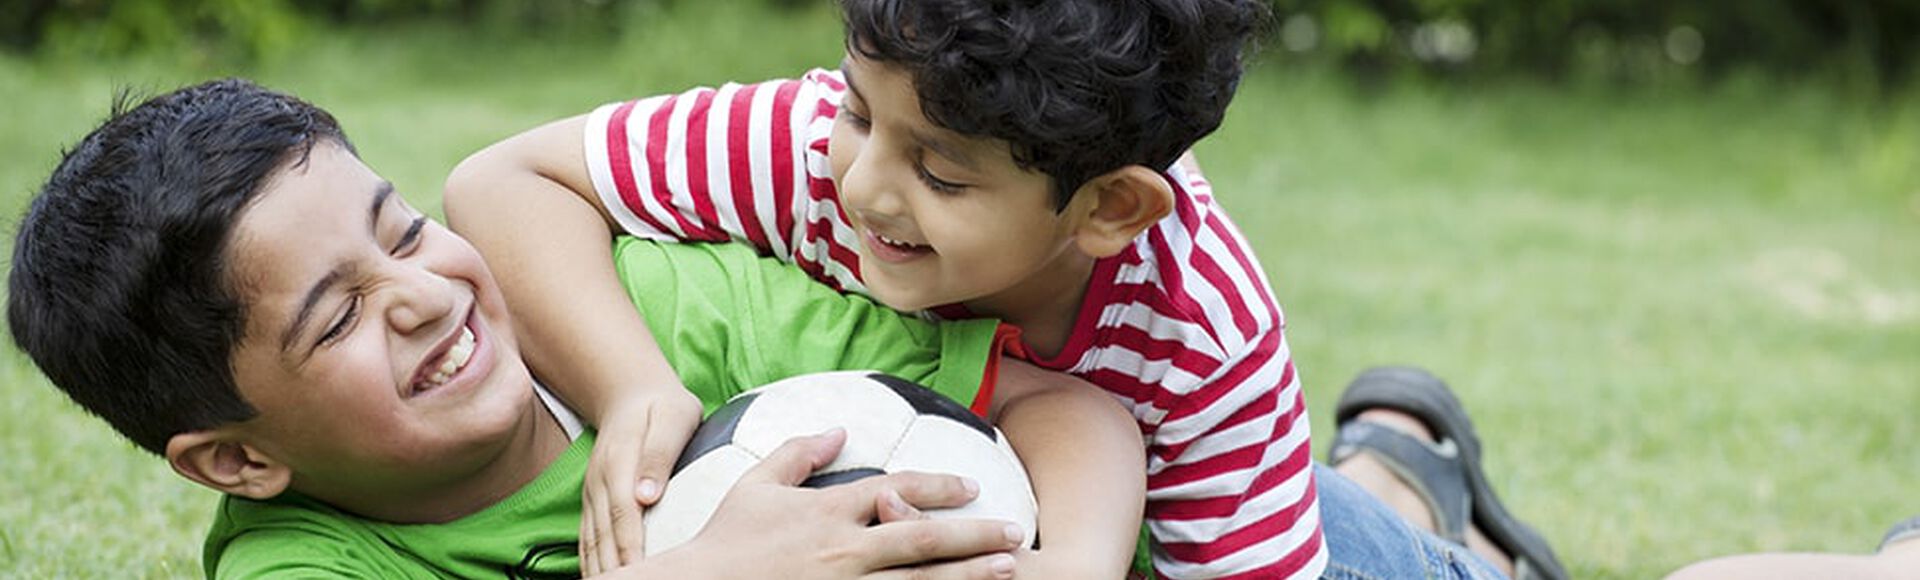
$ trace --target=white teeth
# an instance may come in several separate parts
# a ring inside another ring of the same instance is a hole
[[[891,245],[907,247],[917,247],[921,244],[916,244],[900,241],[875,233],[875,236],[882,241]]]
[[[467,364],[470,360],[475,347],[475,338],[470,328],[462,328],[461,334],[454,345],[448,351],[437,370],[425,378],[424,382],[429,386],[436,386],[443,383]]]

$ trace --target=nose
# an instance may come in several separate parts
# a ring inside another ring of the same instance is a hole
[[[848,211],[860,214],[863,221],[885,220],[903,214],[906,209],[906,201],[897,185],[898,181],[890,169],[901,164],[888,162],[884,150],[877,147],[878,139],[869,138],[855,155],[840,182],[840,197]]]
[[[442,329],[446,318],[454,314],[459,302],[455,285],[451,280],[413,264],[393,263],[393,270],[385,296],[384,312],[393,333],[407,335],[423,331],[432,333]]]

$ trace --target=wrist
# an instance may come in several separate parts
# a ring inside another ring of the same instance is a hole
[[[641,412],[666,400],[681,396],[692,398],[691,394],[677,381],[648,381],[646,382],[628,382],[615,389],[604,389],[600,391],[604,396],[599,398],[597,408],[599,413],[592,415],[598,424],[604,424],[607,420],[628,415],[634,412]]]

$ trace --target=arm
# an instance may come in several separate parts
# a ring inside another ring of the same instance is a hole
[[[680,386],[640,317],[624,296],[613,265],[612,238],[617,228],[594,192],[586,171],[580,136],[588,119],[581,116],[550,123],[494,144],[463,161],[447,179],[445,205],[449,225],[481,251],[508,299],[528,364],[575,408],[591,418],[604,417],[615,395],[632,386],[677,391]]]
[[[643,321],[620,296],[610,253],[612,233],[620,232],[655,241],[741,241],[789,262],[791,229],[810,178],[804,171],[820,87],[811,81],[773,81],[754,85],[732,85],[622,103],[532,129],[484,149],[465,160],[447,180],[445,203],[449,225],[475,244],[499,278],[528,343],[522,346],[533,369],[575,408],[594,420],[613,417],[608,408],[634,390],[672,391],[681,385],[666,366]]]
[[[612,266],[610,223],[589,196],[578,195],[586,180],[579,135],[586,118],[575,117],[546,125],[489,147],[464,161],[448,179],[445,204],[450,225],[479,249],[501,285],[515,319],[522,355],[535,373],[601,430],[585,482],[581,554],[588,570],[597,571],[639,556],[641,505],[657,499],[674,461],[700,417],[700,406],[662,356],[642,318],[626,299]]]
[[[1145,493],[1145,456],[1139,430],[1130,414],[1108,394],[1076,377],[1044,370],[1010,359],[1001,364],[991,417],[1006,435],[1028,469],[1039,506],[1038,528],[1042,535],[1041,550],[1019,552],[1019,575],[1034,578],[1121,578],[1127,575],[1138,540]]]
[[[614,105],[528,131],[479,152],[462,163],[448,179],[445,201],[449,225],[472,241],[491,265],[517,318],[523,354],[535,373],[600,429],[602,436],[589,467],[582,549],[590,568],[604,558],[610,567],[638,554],[640,509],[658,498],[674,461],[698,417],[699,404],[668,365],[642,319],[620,299],[609,251],[612,231],[663,241],[736,239],[789,259],[797,209],[806,196],[810,122],[818,114],[816,82],[775,81],[755,85],[702,89]]]

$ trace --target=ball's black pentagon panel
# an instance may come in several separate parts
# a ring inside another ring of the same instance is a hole
[[[960,423],[978,431],[992,441],[998,441],[997,431],[983,419],[976,415],[972,411],[948,398],[926,387],[902,378],[882,373],[871,373],[868,378],[887,386],[908,403],[920,414],[943,417]]]
[[[758,393],[747,393],[727,402],[701,423],[689,440],[673,469],[676,474],[694,460],[714,449],[730,443],[741,418],[745,415]]]

